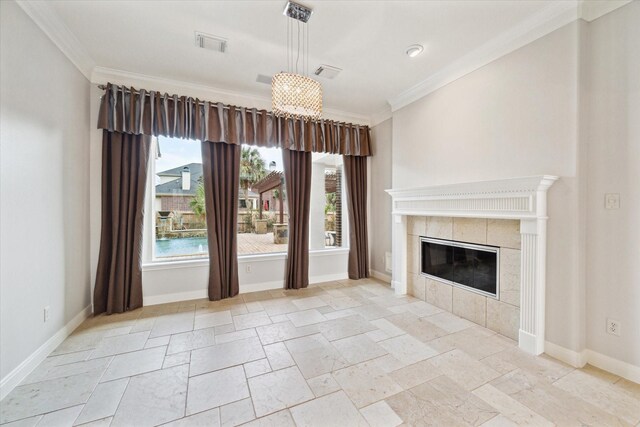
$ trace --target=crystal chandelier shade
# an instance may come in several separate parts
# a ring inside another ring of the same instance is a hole
[[[300,38],[300,24],[305,27],[302,32],[303,70],[306,70],[308,61],[308,49],[303,48],[308,44],[308,32],[306,24],[311,14],[311,10],[293,2],[288,2],[284,14],[288,16],[287,41],[287,48],[288,70],[275,74],[272,79],[272,109],[275,116],[279,117],[308,120],[316,120],[322,118],[322,88],[319,82],[304,74],[298,73],[298,63],[300,56],[301,45]],[[298,26],[297,53],[295,61],[293,52],[294,40],[291,23],[292,21]]]

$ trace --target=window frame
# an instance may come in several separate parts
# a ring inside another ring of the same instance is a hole
[[[155,251],[156,235],[155,237],[156,218],[154,206],[155,196],[155,186],[156,162],[159,142],[158,137],[152,137],[148,166],[144,208],[142,263],[143,271],[154,270],[209,266],[209,254],[202,256],[195,255],[187,258],[173,257],[157,257]],[[344,190],[342,194],[343,201],[342,206],[342,246],[310,250],[309,255],[316,256],[343,253],[347,253],[350,247],[349,243],[349,226],[345,175],[343,172],[341,185]],[[268,259],[279,260],[287,258],[287,251],[280,252],[243,254],[237,256],[239,264],[250,262],[254,260],[263,260]]]

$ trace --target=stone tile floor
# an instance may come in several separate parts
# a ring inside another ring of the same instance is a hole
[[[535,357],[522,353],[513,341],[410,296],[396,297],[387,286],[374,280],[330,282],[297,291],[276,290],[247,294],[219,302],[200,300],[145,307],[122,315],[99,316],[86,321],[0,403],[0,423],[7,426],[123,426],[233,426],[237,425],[268,426],[468,426],[556,425],[637,426],[640,420],[640,386],[590,366],[577,370],[546,356]]]

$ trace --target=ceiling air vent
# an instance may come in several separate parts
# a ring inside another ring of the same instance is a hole
[[[272,82],[272,77],[270,76],[265,75],[261,74],[258,74],[256,80],[256,81],[260,83],[269,84],[269,86]]]
[[[227,40],[224,38],[195,31],[195,45],[200,48],[211,50],[223,53],[227,50]]]
[[[334,79],[342,70],[342,69],[335,67],[327,65],[320,65],[314,72],[315,75],[325,78],[330,79]]]

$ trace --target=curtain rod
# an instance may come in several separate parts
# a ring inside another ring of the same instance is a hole
[[[204,104],[208,102],[213,106],[218,106],[216,105],[220,103],[214,102],[201,100],[195,100],[193,101],[198,103],[196,104]],[[98,88],[102,90],[106,90],[108,85],[100,84],[99,83]],[[273,113],[263,109],[256,108],[259,112],[264,111],[268,114],[273,114]],[[135,90],[127,89],[131,92],[140,95],[140,90]],[[227,110],[231,107],[228,105],[223,103],[223,109]],[[112,85],[118,88],[118,91],[122,91],[123,87],[124,86]],[[145,90],[145,97],[150,97],[150,91]],[[168,97],[172,98],[174,97],[167,94]],[[237,107],[238,109],[245,107]],[[252,108],[244,108],[247,109],[254,109]],[[155,91],[156,92],[160,93],[159,91]],[[186,97],[189,98],[194,98],[192,97]],[[163,96],[165,95],[160,95]]]

